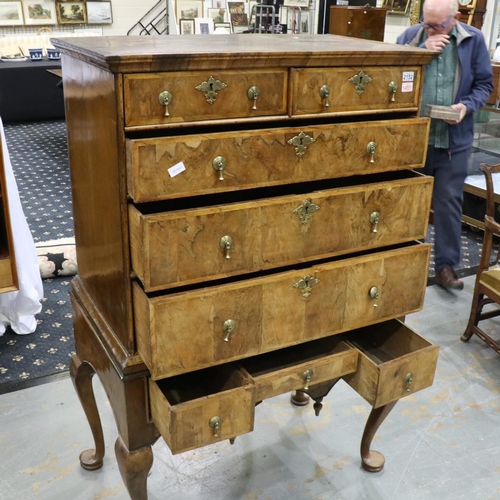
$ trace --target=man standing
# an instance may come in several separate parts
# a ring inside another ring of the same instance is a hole
[[[493,89],[491,63],[484,38],[480,30],[460,22],[457,0],[425,0],[423,7],[423,23],[410,27],[398,37],[397,43],[410,45],[439,51],[440,55],[425,68],[421,112],[423,116],[427,104],[450,106],[460,111],[460,117],[455,121],[432,119],[431,123],[427,157],[423,172],[434,177],[434,187],[432,201],[434,214],[436,283],[446,289],[463,290],[463,282],[458,279],[454,268],[460,261],[461,237],[461,222],[464,182],[466,177],[473,137],[474,113],[486,103]]]

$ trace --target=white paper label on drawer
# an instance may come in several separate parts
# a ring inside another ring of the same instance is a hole
[[[402,84],[401,91],[404,92],[412,92],[413,90],[413,82],[403,82]]]
[[[179,163],[169,168],[168,171],[169,174],[172,178],[184,171],[186,170],[185,165],[182,163],[184,162],[179,162]]]
[[[405,82],[413,82],[414,80],[414,71],[404,71],[402,74],[402,81]]]

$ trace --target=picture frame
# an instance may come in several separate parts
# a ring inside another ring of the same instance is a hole
[[[113,21],[112,16],[112,10],[111,1],[86,1],[87,13],[87,20],[88,24],[112,24]]]
[[[194,18],[185,18],[179,20],[179,33],[182,35],[194,35],[195,33],[195,22]]]
[[[57,20],[56,14],[55,3],[53,2],[42,1],[37,2],[28,0],[23,0],[22,3],[23,7],[24,21],[24,25],[51,25],[56,24]]]
[[[241,14],[245,13],[245,2],[241,1],[233,2],[228,1],[227,3],[228,9],[229,14],[236,13]]]
[[[190,18],[195,19],[203,16],[203,2],[200,0],[176,0],[176,10],[175,14],[177,19],[186,19]]]
[[[222,8],[227,9],[227,4],[226,0],[212,0],[212,8],[216,8],[218,9]]]
[[[207,17],[212,19],[214,23],[221,23],[226,21],[226,13],[227,9],[225,8],[208,8],[207,11]]]
[[[408,11],[411,0],[382,0],[382,7],[387,9],[387,14],[405,15]]]
[[[209,18],[196,18],[194,19],[195,23],[195,34],[213,34],[214,30],[214,24],[213,19]]]
[[[16,26],[24,24],[23,10],[22,5],[20,0],[18,1],[0,2],[0,26]]]
[[[283,5],[287,6],[288,7],[293,7],[308,8],[310,0],[284,0]]]
[[[232,33],[240,33],[248,30],[249,26],[248,17],[247,13],[230,13],[231,29]]]
[[[65,1],[63,2],[56,2],[57,23],[62,25],[67,24],[87,24],[87,15],[86,6],[84,1]]]

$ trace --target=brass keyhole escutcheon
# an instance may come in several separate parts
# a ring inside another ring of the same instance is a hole
[[[209,104],[213,104],[216,100],[218,96],[218,91],[219,91],[227,87],[228,85],[216,79],[211,75],[208,80],[195,87],[197,91],[205,92],[205,98]]]
[[[248,89],[247,95],[249,99],[253,101],[252,111],[253,110],[257,110],[257,105],[256,107],[257,100],[260,95],[260,90],[257,86],[253,86]]]
[[[173,97],[171,93],[167,91],[163,91],[159,94],[158,99],[160,104],[165,107],[164,117],[165,116],[167,117],[171,115],[169,115],[168,107],[171,103],[173,99]]]
[[[391,81],[388,86],[388,90],[391,95],[391,99],[390,100],[391,102],[395,102],[395,95],[397,91],[397,83],[393,81]]]
[[[366,148],[367,153],[371,154],[370,155],[370,163],[374,163],[375,162],[374,158],[374,154],[375,154],[377,148],[377,144],[375,142],[371,141],[372,142],[369,142]]]
[[[226,335],[224,339],[224,342],[229,342],[229,338],[231,333],[232,333],[235,328],[236,324],[234,320],[233,319],[229,319],[225,321],[223,325],[223,329]]]
[[[298,135],[287,141],[287,143],[294,146],[297,156],[301,157],[306,153],[307,146],[315,142],[315,139],[301,131]]]
[[[304,390],[306,391],[309,390],[309,384],[311,381],[313,375],[313,371],[309,369],[307,369],[303,374],[303,379],[305,383],[305,385],[303,389]]]
[[[312,215],[320,209],[320,206],[316,205],[317,204],[312,203],[311,199],[308,199],[301,205],[292,211],[299,216],[300,223],[304,225],[309,224],[312,219]]]
[[[222,421],[220,417],[219,416],[215,416],[210,419],[209,423],[210,427],[214,429],[213,432],[214,437],[218,438],[219,436],[220,438],[220,431],[222,423]]]
[[[222,181],[224,180],[223,172],[225,168],[227,163],[225,158],[221,156],[217,156],[217,157],[213,159],[212,165],[214,169],[215,170],[219,172],[219,180]]]
[[[329,103],[329,99],[331,92],[331,90],[329,86],[327,85],[323,85],[320,89],[319,94],[320,92],[320,96],[325,102],[325,108],[327,108],[331,105]]]
[[[373,307],[375,307],[375,309],[378,305],[377,302],[380,296],[378,288],[376,286],[372,286],[369,291],[369,295],[374,301]]]
[[[370,214],[370,223],[373,227],[372,231],[373,233],[377,233],[378,231],[378,224],[380,220],[380,213],[376,211],[374,211],[374,212]]]
[[[233,240],[230,236],[226,235],[221,238],[219,242],[219,246],[225,251],[225,256],[226,260],[231,258],[230,252],[231,252]]]
[[[368,75],[362,71],[359,71],[358,74],[354,75],[353,77],[349,78],[349,82],[355,85],[356,93],[360,96],[361,96],[365,89],[365,87],[368,83],[372,82],[372,78]]]
[[[307,274],[294,285],[295,288],[299,288],[303,297],[308,298],[311,294],[312,290],[312,286],[316,285],[320,280]]]
[[[410,372],[405,376],[404,382],[406,386],[406,391],[411,393],[413,381],[413,374],[414,373]]]

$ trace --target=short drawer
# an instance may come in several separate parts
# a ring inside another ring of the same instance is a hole
[[[439,348],[423,338],[399,320],[395,319],[390,321],[359,329],[343,336],[348,344],[359,351],[358,368],[356,372],[344,377],[345,381],[375,408],[380,407],[432,385],[436,368]]]
[[[0,293],[18,290],[17,278],[17,274],[14,273],[12,260],[8,257],[0,258]]]
[[[299,115],[348,113],[376,111],[400,111],[405,109],[417,111],[418,107],[421,84],[421,67],[389,66],[373,67],[304,68],[291,70],[292,104],[291,115]],[[328,88],[327,96],[325,92]]]
[[[353,258],[332,261],[311,266],[236,282],[161,295],[147,295],[137,282],[133,287],[134,317],[138,351],[151,372],[151,377],[155,380],[280,349],[401,316],[418,310],[422,307],[426,284],[429,249],[428,244],[409,244],[403,247]]]
[[[174,72],[150,74],[129,74],[124,76],[125,123],[127,127],[154,125],[164,125],[211,120],[226,120],[286,114],[287,83],[287,71],[283,69],[260,69],[241,71],[206,71]],[[166,106],[161,103],[164,95],[169,95],[170,103]],[[254,89],[258,89],[258,99],[252,99]]]
[[[150,381],[150,399],[152,418],[173,454],[179,453],[220,441],[229,439],[253,430],[254,418],[255,395],[254,387],[250,379],[234,365],[229,364],[183,375],[156,382]]]
[[[359,122],[302,127],[292,127],[233,132],[225,132],[126,140],[128,193],[136,203],[270,186],[422,167],[425,159],[429,122],[428,117],[365,122]],[[305,142],[303,147],[299,147],[302,133]]]
[[[341,340],[339,336],[334,336],[298,345],[246,359],[240,362],[243,370],[247,372],[255,384],[256,396],[256,402],[281,394],[298,389],[306,389],[315,384],[341,377],[355,371],[357,367],[358,352]]]
[[[296,195],[290,195],[253,201],[150,214],[145,211],[148,207],[129,206],[129,215],[132,267],[148,292],[251,272],[390,245],[425,237],[432,190],[432,178],[408,172],[393,173],[393,180],[329,189]]]

